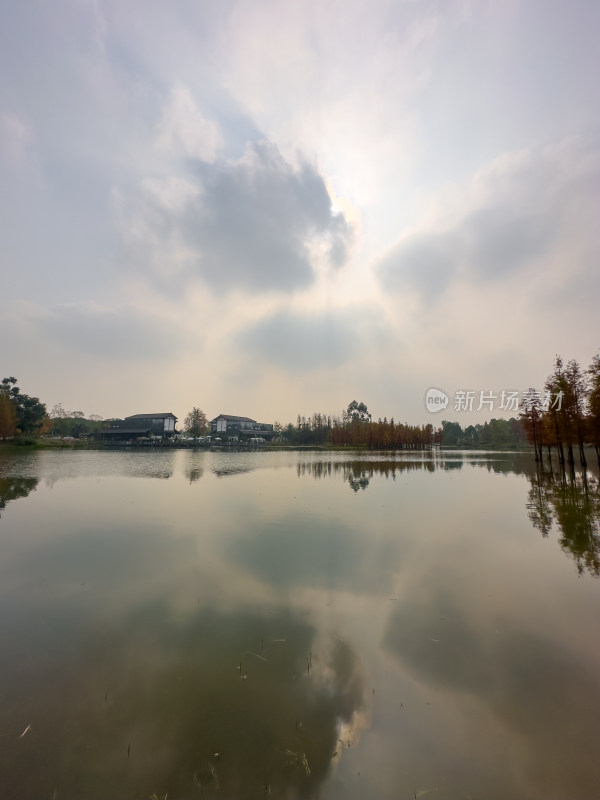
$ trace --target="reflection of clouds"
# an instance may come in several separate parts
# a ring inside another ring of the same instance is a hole
[[[229,539],[228,550],[230,558],[269,585],[281,588],[293,586],[311,586],[356,592],[385,592],[390,590],[391,567],[399,561],[400,544],[394,539],[371,539],[364,530],[352,527],[339,519],[304,515],[300,517],[290,513],[265,525],[249,520],[245,532]]]
[[[5,729],[19,731],[22,717],[31,725],[31,736],[10,741],[0,754],[4,795],[27,799],[53,795],[97,797],[201,796],[216,797],[252,798],[266,795],[305,798],[317,796],[332,767],[341,725],[351,726],[364,705],[364,688],[357,656],[348,645],[334,640],[319,650],[314,627],[288,611],[221,613],[207,608],[177,623],[161,604],[125,614],[111,630],[90,628],[78,635],[76,626],[55,631],[61,642],[49,658],[39,658],[12,686],[17,687],[4,719]],[[309,673],[305,667],[308,654],[320,667]],[[13,678],[3,666],[4,685]],[[43,764],[53,764],[50,778]]]
[[[597,782],[592,750],[597,728],[597,709],[600,705],[600,687],[593,670],[580,661],[576,651],[544,632],[515,627],[494,628],[489,619],[478,619],[478,608],[462,608],[453,603],[451,591],[429,585],[420,589],[413,587],[409,596],[391,616],[384,636],[383,645],[418,682],[445,692],[448,704],[461,695],[468,695],[487,707],[511,738],[518,734],[530,778],[538,788],[551,778],[552,796],[592,796]]]
[[[591,582],[554,583],[540,592],[536,537],[529,536],[523,506],[525,480],[506,480],[489,473],[527,472],[532,459],[492,454],[414,454],[217,453],[185,451],[177,453],[101,453],[44,456],[34,475],[54,474],[61,479],[55,492],[41,491],[2,520],[0,639],[3,645],[0,675],[1,733],[32,728],[21,741],[11,737],[0,750],[0,796],[32,798],[47,796],[124,797],[230,797],[271,796],[395,797],[438,785],[440,798],[451,773],[468,795],[503,798],[592,796],[593,707],[600,697],[590,669],[595,660],[593,637],[576,631],[592,629]],[[174,471],[173,481],[88,480],[92,476],[144,473],[146,465]],[[370,490],[355,496],[348,490],[349,477],[368,477]],[[217,480],[215,470],[258,470],[234,480]],[[362,768],[375,788],[365,792],[355,777]],[[80,463],[86,480],[68,483]],[[369,665],[366,703],[361,663]],[[446,465],[465,467],[455,482]],[[54,785],[43,783],[52,762]],[[356,750],[361,727],[372,726]]]

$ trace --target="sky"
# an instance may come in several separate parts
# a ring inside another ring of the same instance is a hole
[[[181,419],[195,405],[212,417],[224,412],[282,424],[316,411],[337,414],[355,398],[374,415],[412,424],[473,418],[452,406],[457,391],[481,393],[541,388],[557,353],[586,367],[600,347],[600,81],[600,5],[592,0],[529,0],[213,1],[27,0],[0,3],[0,372],[46,403],[105,417],[171,411]],[[435,416],[426,411],[424,397],[431,386],[448,393],[449,407]],[[508,416],[495,402],[477,417]]]

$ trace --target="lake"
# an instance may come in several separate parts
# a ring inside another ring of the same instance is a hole
[[[530,455],[484,452],[321,453],[311,452],[219,453],[169,450],[164,452],[42,451],[0,457],[0,797],[27,800],[238,798],[520,799],[600,798],[597,757],[600,728],[600,530],[598,471],[564,476],[538,471]]]

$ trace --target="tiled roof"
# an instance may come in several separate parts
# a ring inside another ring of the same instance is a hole
[[[230,415],[223,414],[219,414],[215,419],[211,420],[211,423],[215,422],[219,419],[223,419],[227,421],[243,421],[247,422],[256,423],[255,420],[247,417]]]
[[[173,417],[176,419],[175,415],[170,412],[166,413],[144,414],[139,414],[131,415],[125,418],[126,420],[137,419],[163,419],[169,417]]]

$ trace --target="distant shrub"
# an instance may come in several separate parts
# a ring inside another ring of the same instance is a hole
[[[18,446],[33,446],[37,445],[37,439],[33,437],[27,436],[24,436],[16,438],[14,443]]]

